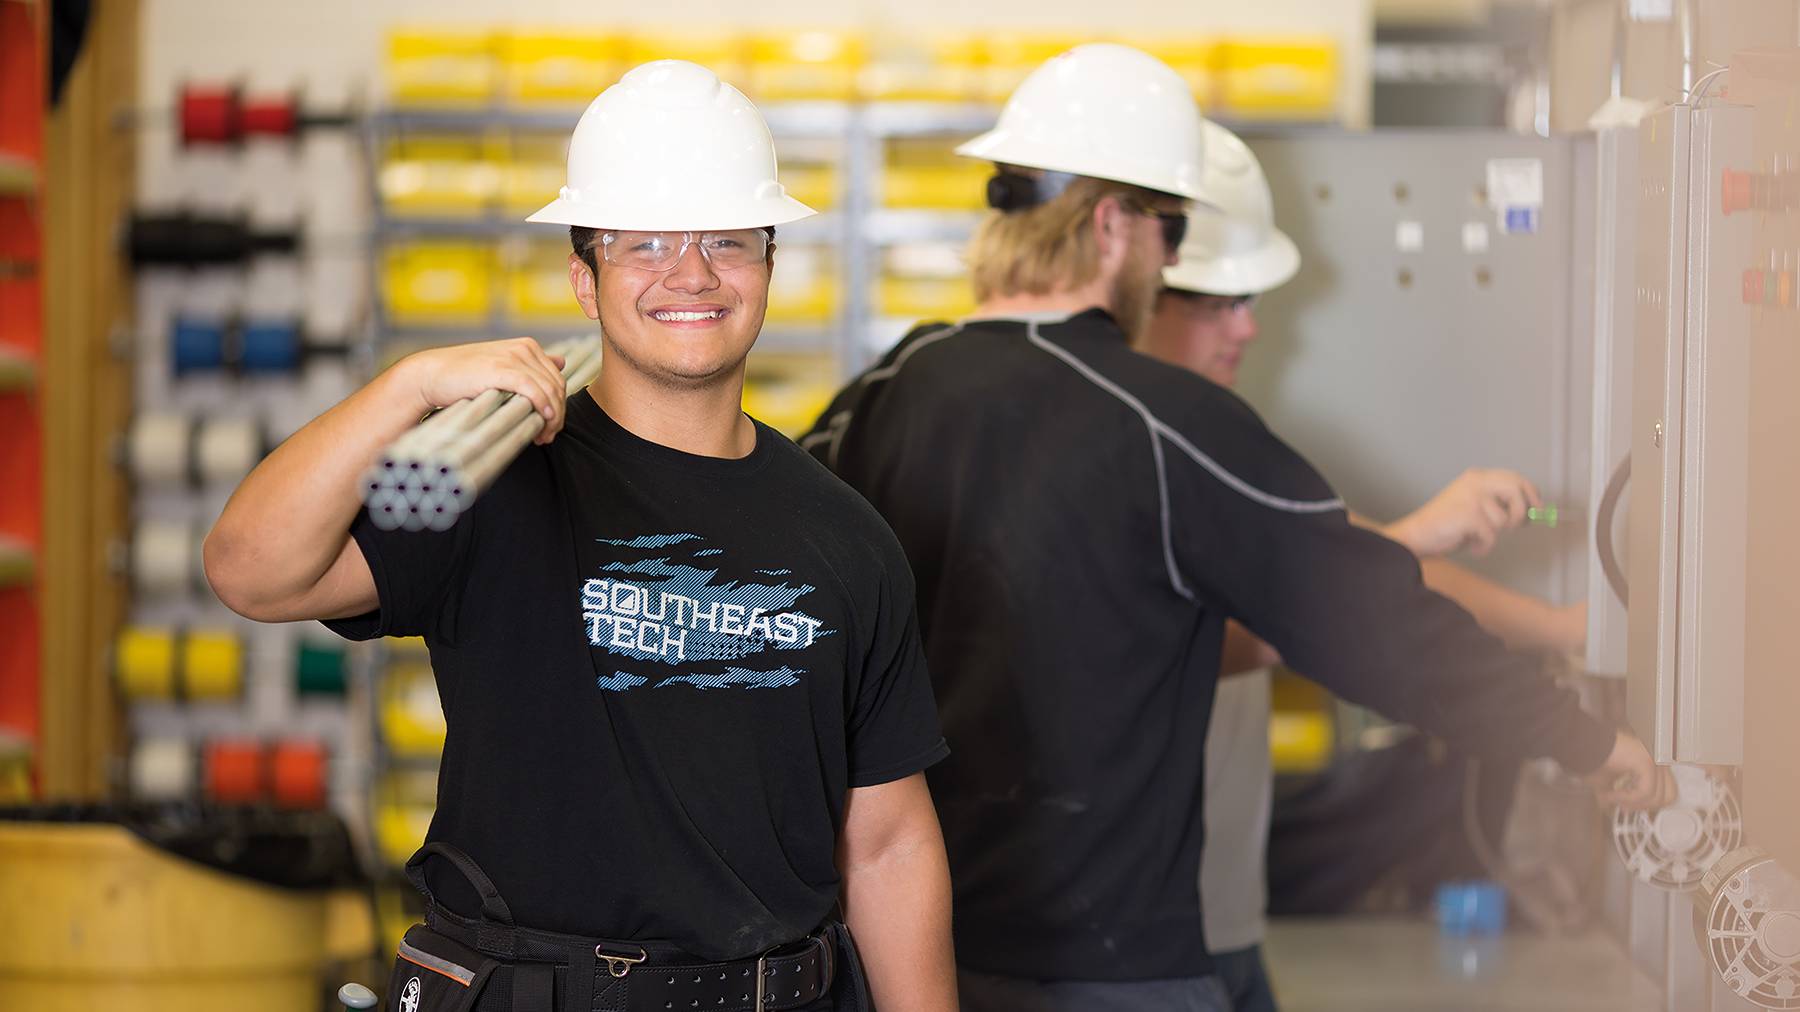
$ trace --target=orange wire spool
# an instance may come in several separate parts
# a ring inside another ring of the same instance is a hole
[[[260,743],[251,740],[223,739],[208,742],[205,753],[205,779],[206,795],[209,800],[227,804],[255,802],[264,798],[267,788],[267,771],[265,751]]]
[[[275,804],[285,808],[312,809],[324,807],[327,794],[327,755],[325,747],[319,742],[294,740],[278,743],[270,756],[270,777]]]

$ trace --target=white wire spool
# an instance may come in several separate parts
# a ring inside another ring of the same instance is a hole
[[[153,738],[138,742],[129,756],[128,782],[131,796],[139,801],[159,801],[179,800],[194,797],[198,763],[195,751],[187,741],[171,738]]]
[[[1615,849],[1630,871],[1642,881],[1669,891],[1686,891],[1696,888],[1709,868],[1727,853],[1742,845],[1742,828],[1739,806],[1729,787],[1696,766],[1677,765],[1670,768],[1679,792],[1675,803],[1655,813],[1615,810],[1613,817],[1613,840]]]
[[[1800,879],[1756,847],[1743,847],[1723,857],[1702,879],[1694,909],[1695,936],[1709,964],[1731,990],[1759,1009],[1800,1010]]]
[[[184,598],[191,594],[195,586],[196,565],[199,547],[191,525],[185,522],[152,520],[141,522],[134,530],[130,552],[130,568],[132,584],[137,593],[151,599]]]
[[[184,485],[188,479],[193,422],[184,414],[169,412],[155,412],[140,415],[133,419],[126,441],[126,466],[133,480],[144,485]]]
[[[261,459],[264,452],[264,441],[261,427],[253,418],[211,418],[200,424],[195,446],[195,461],[199,480],[204,484],[226,484],[240,481]]]

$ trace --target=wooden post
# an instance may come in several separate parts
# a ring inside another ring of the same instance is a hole
[[[112,458],[112,442],[129,424],[131,388],[128,365],[111,349],[111,333],[130,319],[131,277],[121,258],[117,236],[131,204],[135,181],[135,134],[117,116],[134,108],[139,38],[139,0],[102,0],[94,5],[86,41],[58,104],[47,116],[45,246],[44,462],[45,533],[42,566],[43,637],[39,784],[47,798],[97,798],[108,789],[107,763],[122,744],[121,720],[108,669],[109,648],[124,618],[125,588],[111,570],[109,548],[127,535],[127,487]]]

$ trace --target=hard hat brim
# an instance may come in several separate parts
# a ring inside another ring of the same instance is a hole
[[[555,199],[528,217],[528,222],[613,230],[648,231],[720,231],[778,226],[816,215],[816,210],[787,195],[783,194],[748,204],[734,201],[729,208],[708,208],[698,202],[679,212],[626,204],[604,204],[574,201],[564,198]]]
[[[1249,253],[1201,261],[1185,262],[1163,269],[1163,281],[1166,287],[1193,293],[1235,297],[1263,294],[1283,285],[1297,274],[1301,263],[1300,253],[1290,238],[1278,230],[1273,230],[1262,245]]]
[[[1173,171],[1163,175],[1154,175],[1122,166],[1115,168],[1109,167],[1092,158],[1072,157],[1065,153],[1041,150],[1012,136],[1006,128],[996,128],[959,145],[954,152],[960,156],[1020,167],[1067,173],[1142,187],[1210,207],[1215,206],[1202,189],[1198,178],[1184,179]]]

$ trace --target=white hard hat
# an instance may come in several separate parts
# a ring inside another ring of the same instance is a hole
[[[994,129],[959,146],[955,153],[1003,164],[1054,171],[1126,183],[1190,199],[1202,199],[1202,118],[1187,81],[1156,58],[1130,47],[1106,42],[1081,45],[1054,57],[1033,71],[1010,96]]]
[[[1203,187],[1210,206],[1197,206],[1189,212],[1187,233],[1179,251],[1177,264],[1164,269],[1163,278],[1166,286],[1186,291],[1225,296],[1255,295],[1274,289],[1294,277],[1302,261],[1296,245],[1275,226],[1271,191],[1259,162],[1244,142],[1230,131],[1209,121],[1205,123],[1205,169]]]
[[[681,231],[724,230],[779,225],[815,214],[814,210],[787,195],[777,178],[777,162],[771,135],[761,114],[741,92],[696,63],[663,59],[636,67],[591,102],[569,140],[568,182],[559,197],[529,217],[528,221],[634,231]]]

